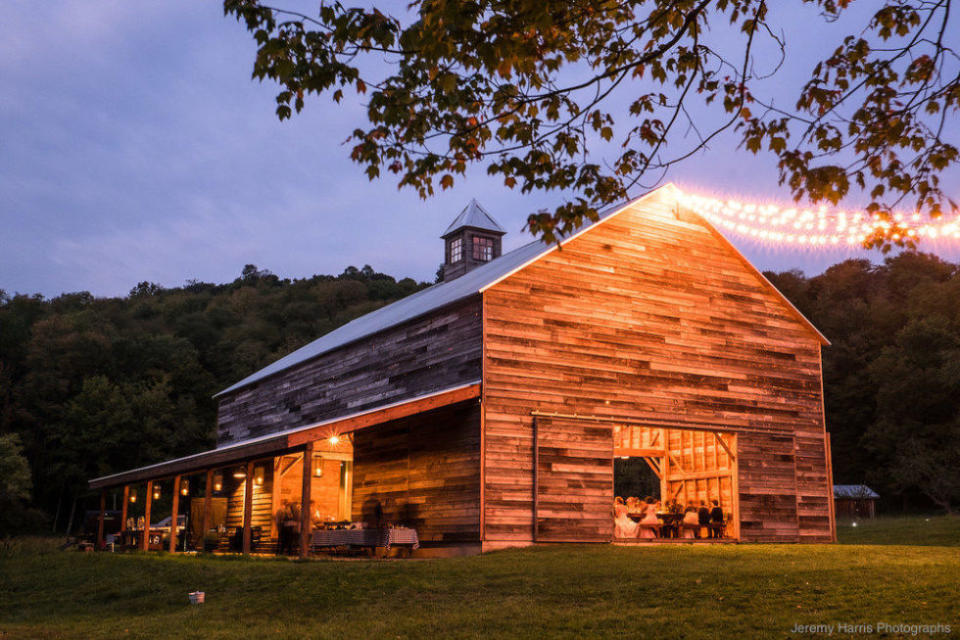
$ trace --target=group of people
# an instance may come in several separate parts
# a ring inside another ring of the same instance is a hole
[[[711,506],[701,499],[698,506],[692,502],[685,506],[675,500],[670,500],[664,508],[660,501],[650,496],[642,500],[636,497],[623,498],[618,496],[615,500],[614,508],[615,526],[615,538],[632,538],[651,539],[659,537],[667,537],[667,533],[674,533],[683,538],[701,538],[705,532],[707,538],[718,538],[723,536],[724,513],[717,500],[711,500]]]

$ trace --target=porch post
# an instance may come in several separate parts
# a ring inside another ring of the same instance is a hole
[[[203,506],[202,529],[199,551],[205,552],[205,538],[210,528],[210,521],[213,486],[213,469],[207,469],[206,476],[205,493]]]
[[[123,495],[121,511],[121,535],[127,531],[126,522],[128,513],[129,493],[129,485],[123,485]]]
[[[177,538],[179,502],[181,475],[176,475],[173,480],[172,501],[172,510],[170,536],[168,550],[171,553],[175,553],[176,550]]]
[[[151,512],[153,488],[154,480],[147,480],[145,502],[144,527],[142,533],[142,538],[140,542],[141,551],[147,551],[149,543]]]
[[[106,496],[107,490],[102,488],[100,498],[100,506],[98,518],[96,549],[101,551],[104,547],[104,522],[106,502]]]
[[[310,506],[311,501],[312,483],[312,470],[314,443],[311,441],[306,444],[303,455],[302,474],[300,539],[299,554],[301,558],[306,558],[309,551],[309,545],[312,534],[311,528],[312,522]]]
[[[242,554],[249,555],[251,551],[251,539],[252,529],[251,525],[252,515],[252,502],[254,464],[252,460],[247,462],[246,469],[244,500],[243,524],[242,545]]]

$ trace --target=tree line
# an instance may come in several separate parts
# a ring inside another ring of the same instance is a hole
[[[10,295],[0,289],[0,533],[47,528],[62,531],[81,514],[90,478],[208,449],[215,445],[216,392],[348,321],[428,286],[407,277],[398,281],[369,267],[348,267],[340,276],[320,275],[302,279],[284,279],[248,264],[237,279],[227,285],[190,281],[181,287],[167,288],[142,281],[124,297],[98,298],[87,292],[67,293],[48,300],[40,295]]]
[[[0,293],[0,533],[46,527],[63,531],[89,496],[85,485],[90,478],[203,450],[214,446],[216,407],[211,395],[280,357],[352,319],[421,289],[428,284],[349,266],[340,276],[320,275],[290,281],[248,264],[236,281],[221,285],[192,281],[174,289],[141,282],[126,297],[98,298],[84,291],[54,297]],[[960,267],[930,254],[905,252],[876,265],[866,260],[846,260],[811,278],[798,271],[765,274],[833,343],[823,350],[826,421],[832,438],[834,478],[837,483],[867,483],[882,494],[888,508],[937,508],[950,511],[960,497],[960,282]]]

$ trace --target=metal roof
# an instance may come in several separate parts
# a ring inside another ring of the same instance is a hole
[[[858,485],[833,485],[834,497],[839,498],[868,499],[875,499],[881,497],[867,485],[860,484]]]
[[[447,305],[477,294],[486,285],[509,273],[550,248],[542,242],[537,240],[510,252],[451,281],[436,284],[358,318],[330,332],[218,393],[214,397],[229,393],[303,362],[365,337],[415,318]]]
[[[463,227],[471,227],[491,231],[496,233],[505,234],[506,232],[490,215],[487,211],[483,209],[475,199],[471,199],[470,203],[466,207],[453,221],[441,237],[444,237]]]
[[[451,281],[439,283],[360,317],[330,332],[221,391],[213,397],[218,397],[245,387],[284,370],[348,344],[431,312],[442,307],[478,294],[535,260],[555,249],[557,244],[547,245],[539,240],[534,240]],[[586,224],[560,243],[565,244],[619,212],[657,193],[673,193],[678,190],[671,182],[663,186],[622,204],[612,206],[600,212],[597,221]],[[773,292],[780,297],[805,325],[821,339],[823,344],[830,344],[820,331],[730,243],[717,231],[718,235]],[[454,224],[475,205],[477,210],[483,212],[474,200],[456,220]],[[703,219],[704,224],[715,229],[708,220]]]

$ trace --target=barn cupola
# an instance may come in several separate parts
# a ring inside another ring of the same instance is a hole
[[[445,242],[445,257],[443,271],[443,281],[449,281],[461,276],[473,269],[501,256],[501,238],[507,232],[473,199],[449,226],[442,236]]]

